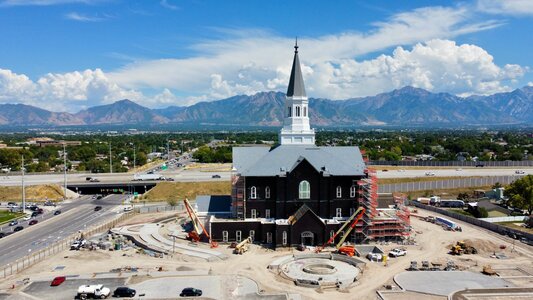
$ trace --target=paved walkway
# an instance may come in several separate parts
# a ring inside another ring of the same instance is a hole
[[[159,231],[160,227],[158,224],[148,223],[149,224],[133,225],[112,229],[112,232],[130,237],[143,244],[147,248],[158,252],[171,253],[173,252],[205,259],[209,261],[218,260],[223,260],[228,259],[226,255],[220,252],[213,250],[190,246],[179,242],[179,240],[175,242],[160,234]]]

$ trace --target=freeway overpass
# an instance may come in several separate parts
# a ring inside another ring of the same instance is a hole
[[[134,182],[100,183],[77,183],[67,184],[67,188],[75,192],[83,195],[88,194],[132,194],[136,193],[143,194],[153,188],[157,183],[157,181],[145,181],[143,182]]]

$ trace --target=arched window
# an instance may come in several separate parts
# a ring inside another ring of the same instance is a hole
[[[303,108],[303,116],[306,117],[307,115],[307,108],[305,105]]]
[[[295,111],[295,115],[296,117],[300,117],[300,106],[296,106]]]
[[[356,186],[354,185],[353,184],[350,188],[350,196],[351,198],[355,198],[356,194]]]
[[[289,106],[288,109],[288,117],[291,117],[292,115],[292,107]]]
[[[286,246],[288,241],[287,240],[287,231],[283,231],[282,234],[282,245],[285,246]]]
[[[339,186],[337,186],[336,191],[336,197],[338,198],[342,198],[342,188]]]
[[[256,199],[257,197],[257,190],[255,186],[252,186],[250,192],[250,199]]]
[[[265,189],[265,197],[266,199],[270,199],[270,188],[268,185]]]
[[[301,181],[299,185],[299,198],[302,199],[310,199],[310,186],[309,182],[304,180],[305,181]]]

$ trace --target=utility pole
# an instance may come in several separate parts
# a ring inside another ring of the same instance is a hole
[[[63,143],[63,148],[64,166],[64,200],[66,200],[67,194],[67,173],[66,156],[66,145],[67,144]]]
[[[134,143],[133,146],[133,153],[134,157],[133,168],[135,172],[136,166],[136,148]]]
[[[22,155],[21,169],[22,173],[22,209],[23,207],[22,211],[25,215],[25,190],[24,173],[25,175],[24,166],[24,155]]]
[[[114,173],[113,172],[112,163],[112,155],[111,146],[111,142],[109,142],[109,153],[110,169],[110,174]]]
[[[170,161],[170,156],[169,145],[169,141],[167,136],[167,162]]]

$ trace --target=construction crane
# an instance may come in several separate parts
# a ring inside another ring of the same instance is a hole
[[[211,241],[211,237],[194,210],[187,198],[186,197],[183,201],[188,214],[192,222],[194,229],[188,233],[188,238],[192,241],[196,242],[200,241],[200,232],[198,226],[199,224],[202,229],[202,233],[210,240],[211,248],[215,248],[218,247],[218,243],[214,241]]]
[[[248,250],[248,244],[252,242],[252,241],[251,237],[249,237],[239,243],[235,247],[234,253],[237,254],[242,254]]]
[[[316,248],[317,253],[321,252],[325,247],[334,242],[335,238],[349,225],[348,230],[344,234],[340,241],[336,244],[336,248],[339,253],[348,255],[349,256],[354,256],[355,252],[355,248],[352,246],[342,246],[342,245],[351,232],[355,227],[359,220],[362,218],[366,211],[366,209],[360,206],[341,227],[325,244]]]

